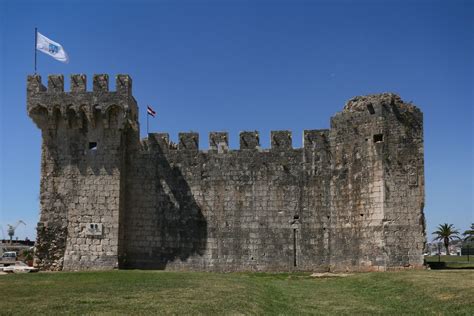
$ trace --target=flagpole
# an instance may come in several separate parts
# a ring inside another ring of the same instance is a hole
[[[35,27],[35,44],[34,49],[35,53],[34,66],[34,72],[36,76],[37,70],[37,27]]]
[[[147,111],[147,136],[148,138],[149,130],[149,118],[148,109]]]

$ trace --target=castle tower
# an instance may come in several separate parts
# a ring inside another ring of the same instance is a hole
[[[333,270],[384,270],[405,267],[421,267],[423,263],[422,252],[425,240],[424,217],[423,213],[424,203],[423,119],[422,114],[415,106],[403,102],[396,94],[380,94],[354,98],[347,103],[342,112],[336,114],[331,121],[330,139],[332,160],[331,197],[331,265]]]
[[[70,92],[64,92],[64,79],[62,75],[53,75],[48,77],[48,88],[43,86],[40,75],[28,76],[27,93],[27,113],[41,130],[42,136],[41,186],[40,193],[41,215],[37,230],[37,264],[45,270],[108,269],[118,267],[119,256],[123,246],[122,237],[121,217],[123,217],[124,193],[125,158],[128,142],[133,139],[138,140],[137,104],[132,95],[132,81],[128,75],[117,75],[116,80],[116,91],[109,91],[108,75],[95,75],[93,81],[93,91],[87,91],[86,79],[85,75],[71,75]]]

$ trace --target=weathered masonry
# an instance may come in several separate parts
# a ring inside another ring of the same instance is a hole
[[[271,132],[271,149],[261,149],[257,132],[241,132],[239,150],[229,149],[227,132],[210,132],[208,150],[200,150],[198,133],[180,133],[178,144],[170,143],[168,133],[150,134],[143,140],[139,140],[138,107],[132,93],[132,79],[126,75],[117,75],[115,91],[109,91],[108,75],[94,75],[92,91],[87,91],[85,75],[71,75],[71,92],[64,92],[64,78],[60,75],[49,76],[47,88],[42,85],[40,76],[28,76],[27,99],[28,114],[41,130],[43,138],[41,172],[41,214],[38,226],[36,263],[45,270],[66,270],[132,268],[213,271],[282,271],[301,270],[366,271],[421,267],[424,242],[424,178],[422,113],[415,106],[405,103],[395,94],[372,95],[353,98],[331,120],[330,130],[305,130],[303,148],[293,148],[291,131]]]

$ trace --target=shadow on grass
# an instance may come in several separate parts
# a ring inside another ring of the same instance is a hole
[[[474,263],[470,263],[452,262],[425,262],[425,264],[429,266],[431,269],[438,270],[447,269],[445,270],[457,269],[474,269]]]

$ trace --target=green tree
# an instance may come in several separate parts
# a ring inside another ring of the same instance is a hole
[[[472,223],[470,229],[466,230],[463,234],[465,236],[465,240],[469,240],[474,239],[474,223]]]
[[[443,241],[444,245],[446,249],[446,254],[449,255],[449,242],[455,239],[460,239],[458,235],[459,235],[459,231],[454,228],[453,224],[449,224],[445,223],[446,224],[440,224],[435,232],[433,232],[433,234],[438,236],[433,240],[437,241],[435,240]]]

